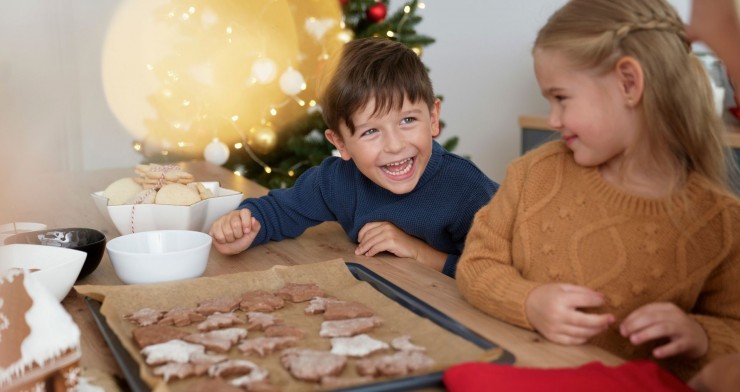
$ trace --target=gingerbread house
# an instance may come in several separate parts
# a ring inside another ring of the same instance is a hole
[[[80,334],[79,329],[70,316],[55,298],[34,278],[32,273],[19,270],[11,270],[0,275],[0,391],[63,391],[74,390],[77,385],[80,372]]]

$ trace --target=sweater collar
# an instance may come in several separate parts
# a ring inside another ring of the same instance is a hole
[[[424,172],[420,178],[417,184],[414,189],[415,190],[420,188],[426,184],[430,179],[434,177],[439,170],[441,166],[442,160],[442,156],[445,151],[443,147],[438,143],[434,140],[432,140],[432,151],[428,162]]]
[[[640,196],[628,193],[618,188],[604,179],[596,166],[588,168],[583,168],[586,172],[586,178],[592,189],[605,204],[616,205],[627,210],[640,214],[659,214],[674,213],[676,208],[680,208],[686,201],[693,200],[697,200],[703,193],[706,184],[702,184],[701,176],[696,173],[692,172],[688,175],[686,182],[679,190],[665,197],[653,198]]]

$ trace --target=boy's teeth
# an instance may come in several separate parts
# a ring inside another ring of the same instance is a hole
[[[407,173],[410,171],[413,164],[413,158],[409,158],[404,160],[386,165],[381,169],[390,174],[395,175],[402,175]]]

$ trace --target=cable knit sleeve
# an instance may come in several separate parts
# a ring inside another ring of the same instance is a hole
[[[517,213],[520,209],[520,198],[525,179],[523,165],[516,165],[522,161],[518,161],[508,166],[505,180],[492,200],[477,213],[465,243],[465,247],[457,268],[457,280],[459,289],[463,295],[472,305],[488,314],[519,326],[533,329],[526,316],[524,306],[528,293],[540,284],[525,280],[513,265],[512,258],[512,239],[517,220]]]
[[[713,272],[705,282],[699,299],[692,312],[692,317],[700,323],[707,333],[709,340],[709,349],[706,355],[700,362],[706,363],[724,354],[740,352],[740,287],[738,283],[740,279],[740,207],[736,203],[733,209],[728,209],[723,215],[725,232],[721,234],[724,238],[724,242],[728,248],[728,252],[722,263]]]

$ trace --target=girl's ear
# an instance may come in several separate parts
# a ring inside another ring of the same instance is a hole
[[[618,79],[621,92],[627,106],[634,107],[639,103],[642,98],[644,91],[644,76],[642,67],[638,60],[630,56],[625,56],[618,60],[615,66],[615,72]]]
[[[341,135],[337,132],[330,129],[325,130],[325,136],[330,143],[335,146],[335,147],[339,152],[343,160],[347,161],[351,159],[351,157],[346,148],[346,146]]]

